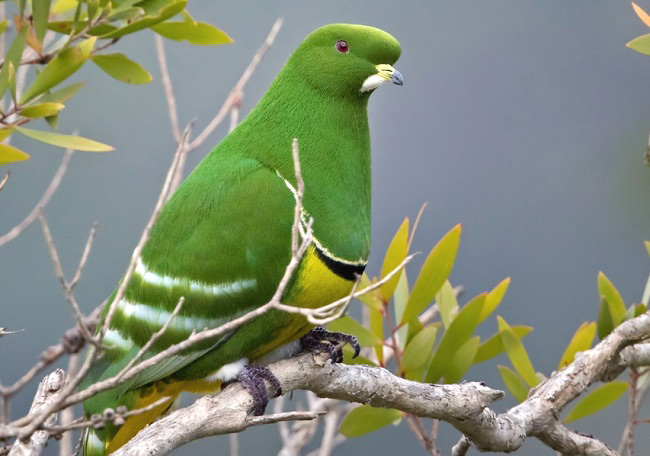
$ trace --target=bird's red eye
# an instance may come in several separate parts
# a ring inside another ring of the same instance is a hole
[[[349,47],[347,42],[343,40],[340,40],[336,42],[336,47],[337,51],[342,53],[346,53],[349,51]]]

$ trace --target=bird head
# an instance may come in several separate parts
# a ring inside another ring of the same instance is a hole
[[[399,42],[391,35],[377,28],[362,25],[332,24],[321,27],[308,35],[291,57],[290,62],[302,77],[313,87],[321,92],[331,96],[364,98],[383,83],[390,82],[399,85],[403,85],[402,75],[393,66],[400,56],[401,50]]]

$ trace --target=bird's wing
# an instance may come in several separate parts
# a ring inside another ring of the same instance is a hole
[[[143,358],[147,359],[171,345],[187,338],[192,332],[219,326],[267,302],[273,294],[290,258],[290,242],[295,200],[285,183],[276,173],[253,160],[223,158],[216,167],[201,166],[190,176],[164,208],[143,251],[123,299],[119,302],[105,342],[113,347],[94,365],[85,385],[115,375],[169,319],[181,296],[185,298],[181,311]],[[192,347],[142,372],[112,393],[113,397],[126,391],[166,377],[187,365],[230,336],[226,334]]]

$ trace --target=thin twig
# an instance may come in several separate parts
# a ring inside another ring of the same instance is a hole
[[[10,172],[8,170],[5,175],[0,181],[0,191],[3,189],[7,182],[10,176]],[[1,6],[4,7],[4,3],[0,3]]]
[[[168,68],[163,39],[160,35],[154,33],[156,52],[161,73],[161,79],[168,107],[168,111],[174,139],[177,144],[181,142],[181,133],[179,125],[175,96]]]
[[[86,326],[84,320],[84,316],[81,311],[74,295],[72,288],[65,278],[61,262],[47,222],[45,217],[41,212],[38,216],[46,243],[51,257],[54,263],[55,274],[59,280],[64,292],[65,297],[70,306],[78,326],[84,338],[91,343],[95,342],[89,330]],[[87,256],[85,250],[81,260],[85,262],[83,256]]]
[[[255,55],[242,75],[239,80],[230,92],[220,109],[208,125],[188,146],[188,150],[192,151],[201,145],[205,140],[223,120],[237,98],[238,94],[243,92],[243,89],[254,72],[257,66],[266,52],[273,43],[283,23],[283,18],[279,17],[274,23],[269,33],[264,42]]]
[[[55,192],[56,192],[67,169],[71,158],[73,154],[73,150],[67,149],[64,155],[61,163],[45,192],[39,201],[29,214],[17,225],[4,235],[0,237],[0,247],[18,236],[30,225],[36,220],[39,214],[46,206]]]

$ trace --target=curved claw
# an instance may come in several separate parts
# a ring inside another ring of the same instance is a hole
[[[254,401],[253,414],[258,416],[264,414],[265,409],[269,401],[267,390],[264,380],[268,380],[274,390],[274,397],[281,395],[282,391],[280,383],[273,373],[265,366],[248,365],[238,374],[236,379],[241,383],[252,396]]]
[[[341,343],[350,345],[354,349],[353,357],[359,356],[360,350],[360,346],[356,337],[352,335],[339,332],[332,332],[328,331],[324,328],[319,326],[312,329],[307,335],[303,336],[300,340],[303,349],[320,352],[325,352],[330,354],[330,358],[334,363],[343,362],[343,353]]]

